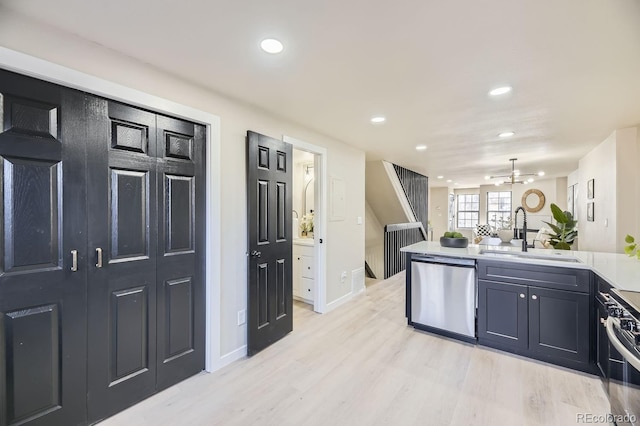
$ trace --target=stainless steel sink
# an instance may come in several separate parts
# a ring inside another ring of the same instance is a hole
[[[484,249],[480,251],[480,255],[487,256],[504,258],[523,259],[527,259],[542,260],[566,262],[575,263],[581,263],[581,260],[575,257],[565,255],[561,253],[555,253],[547,255],[533,254],[525,252],[517,252],[493,250],[488,250]]]

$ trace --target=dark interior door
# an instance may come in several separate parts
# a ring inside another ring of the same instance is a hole
[[[292,330],[292,218],[292,146],[284,142],[250,131],[247,135],[248,256],[248,309],[247,338],[248,354],[252,355],[280,339]]]
[[[0,70],[0,110],[2,117],[0,139],[0,236],[2,247],[0,251],[0,424],[65,425],[84,423],[86,419],[85,399],[86,395],[86,306],[86,217],[84,181],[84,94]],[[77,262],[75,266],[72,252],[77,253]]]
[[[96,421],[125,408],[153,393],[156,386],[156,275],[157,220],[156,153],[156,118],[154,114],[114,102],[90,97],[91,122],[88,163],[89,247],[88,310],[88,413],[90,421]]]
[[[158,200],[157,284],[157,389],[165,388],[204,369],[205,338],[204,245],[205,241],[204,148],[205,130],[203,126],[163,116],[157,116],[157,146]]]

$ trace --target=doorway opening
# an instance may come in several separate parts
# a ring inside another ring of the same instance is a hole
[[[294,305],[301,310],[312,310],[318,313],[324,313],[326,309],[326,245],[325,241],[326,225],[326,148],[319,147],[285,136],[282,140],[293,145],[293,183],[292,188],[293,210],[292,231],[293,272],[292,277]]]

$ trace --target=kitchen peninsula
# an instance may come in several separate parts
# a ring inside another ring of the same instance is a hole
[[[532,249],[523,253],[519,247],[502,246],[494,247],[471,245],[465,248],[446,248],[435,242],[424,241],[402,248],[407,255],[406,286],[408,323],[415,328],[469,341],[468,337],[452,332],[462,316],[475,320],[475,335],[471,341],[483,345],[591,373],[597,373],[598,356],[597,345],[600,324],[596,301],[596,293],[606,294],[612,289],[640,292],[640,261],[621,254],[543,249]],[[460,265],[470,265],[475,265],[476,276],[471,287],[467,282],[464,292],[461,288]],[[465,305],[466,312],[452,313],[448,306]],[[424,272],[426,267],[434,269],[428,274]],[[426,291],[434,286],[437,291]],[[416,309],[420,311],[420,318],[415,313]],[[448,330],[446,324],[452,324]]]

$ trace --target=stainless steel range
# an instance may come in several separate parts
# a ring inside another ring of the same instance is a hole
[[[607,303],[608,317],[606,321],[606,330],[610,346],[610,352],[617,351],[620,361],[616,362],[615,368],[611,368],[608,386],[612,416],[617,425],[640,425],[640,293],[621,290],[612,289]]]

